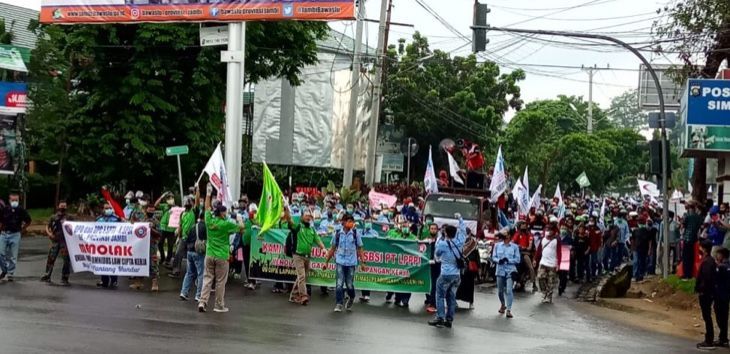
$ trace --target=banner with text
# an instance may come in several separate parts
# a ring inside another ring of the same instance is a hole
[[[240,0],[217,1],[213,4],[195,0],[184,0],[175,2],[156,0],[41,0],[40,23],[127,23],[150,22],[230,22],[253,21],[298,20],[353,20],[355,6],[353,0],[291,0],[287,1],[271,0],[244,1]]]
[[[86,222],[65,222],[63,228],[69,254],[74,272],[92,272],[96,275],[139,276],[149,276],[150,240],[150,223],[108,223]]]
[[[411,293],[429,293],[431,285],[429,261],[430,257],[430,248],[428,244],[411,241],[363,237],[366,267],[364,271],[358,268],[355,277],[355,286],[357,290],[389,291]],[[263,239],[253,235],[251,245],[251,262],[249,278],[285,282],[295,282],[296,274],[292,259],[284,255],[284,244],[289,230],[272,229],[263,234]],[[316,286],[335,286],[335,269],[334,258],[326,269],[323,269],[326,252],[315,247],[312,251],[310,270],[307,277],[308,284]],[[323,237],[324,244],[329,247],[332,237]]]

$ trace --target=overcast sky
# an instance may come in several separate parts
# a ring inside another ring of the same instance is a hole
[[[555,37],[539,37],[552,42],[500,33],[490,32],[489,36],[491,40],[485,57],[500,63],[505,71],[512,71],[511,67],[520,67],[527,71],[527,79],[520,84],[525,101],[549,98],[562,94],[588,97],[588,74],[580,69],[580,65],[629,69],[638,69],[640,61],[631,54],[614,47],[594,46],[579,46],[556,42],[581,43],[577,40]],[[610,32],[629,42],[644,42],[649,39],[652,23],[658,16],[655,11],[665,4],[667,0],[482,0],[492,7],[488,22],[491,26],[520,28],[602,32]],[[396,43],[399,38],[409,38],[414,31],[419,31],[429,39],[432,47],[451,52],[455,55],[468,55],[470,48],[466,41],[450,31],[431,14],[419,5],[419,1],[425,3],[446,22],[467,37],[471,37],[469,26],[472,20],[473,0],[394,0],[392,21],[415,25],[411,27],[392,26],[390,43]],[[594,79],[594,100],[603,108],[607,108],[612,98],[627,90],[636,88],[638,84],[638,71],[603,70],[596,73]],[[366,18],[378,19],[381,0],[366,0]],[[366,27],[368,45],[376,47],[378,24],[370,23]],[[36,9],[40,9],[40,0],[0,0],[4,2]],[[354,37],[354,24],[347,22],[333,23],[334,28]],[[677,58],[658,57],[648,52],[644,52],[651,61],[657,63],[666,63]],[[540,67],[531,64],[570,66],[575,68],[562,68]]]

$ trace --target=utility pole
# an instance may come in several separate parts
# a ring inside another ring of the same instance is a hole
[[[221,51],[221,61],[227,63],[226,89],[225,150],[224,158],[231,196],[228,196],[229,200],[236,200],[240,197],[241,179],[242,131],[241,133],[243,109],[243,92],[245,52],[246,22],[228,24],[228,51]]]
[[[593,81],[595,66],[583,70],[588,70],[589,80],[589,100],[588,111],[587,126],[587,130],[588,134],[592,134],[593,130]]]
[[[662,193],[663,197],[662,210],[662,233],[669,236],[669,223],[668,204],[670,197],[668,190],[668,167],[669,157],[668,150],[669,142],[667,136],[667,120],[663,90],[658,75],[649,61],[642,55],[640,51],[623,41],[616,38],[604,35],[576,32],[544,30],[534,30],[510,28],[499,28],[484,25],[486,26],[472,26],[472,30],[489,30],[503,32],[565,37],[595,39],[611,42],[624,48],[632,53],[645,65],[651,76],[656,88],[658,96],[660,109],[660,115],[659,122],[661,126],[662,148]],[[668,276],[669,260],[669,242],[664,242],[663,247],[664,252],[663,263],[663,276],[666,280]]]
[[[364,1],[361,1],[356,10],[356,34],[351,72],[351,77],[350,98],[348,119],[346,127],[346,138],[344,160],[343,164],[344,170],[343,187],[351,187],[353,180],[355,139],[358,105],[358,101],[360,90],[360,77],[363,28],[363,21],[362,10],[364,6]]]
[[[377,60],[375,66],[375,75],[373,85],[373,99],[368,138],[369,142],[367,158],[365,183],[372,186],[374,182],[376,158],[375,158],[377,142],[380,108],[382,92],[383,70],[385,66],[386,50],[386,40],[387,18],[389,0],[381,0],[380,20],[377,53]]]

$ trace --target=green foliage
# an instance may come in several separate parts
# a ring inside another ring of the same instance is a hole
[[[447,165],[436,147],[443,138],[471,140],[479,144],[483,151],[496,151],[498,133],[503,124],[503,117],[509,108],[521,109],[520,89],[516,84],[526,76],[520,69],[508,74],[501,74],[499,66],[492,62],[477,62],[476,56],[452,57],[446,52],[430,49],[427,39],[416,32],[408,44],[402,39],[398,48],[391,46],[388,54],[385,108],[393,112],[394,125],[404,129],[406,136],[414,137],[421,147],[418,154],[413,160],[412,166],[425,166],[429,144],[434,147],[434,157],[436,165]],[[419,168],[412,173],[414,179],[423,171]]]
[[[8,28],[7,29],[5,20],[2,18],[0,18],[0,44],[12,44],[12,40],[14,39],[14,34],[12,31],[12,27],[13,23],[12,22],[10,28]]]
[[[561,138],[556,145],[555,152],[557,156],[549,172],[551,186],[559,181],[564,190],[571,192],[577,192],[579,188],[574,181],[576,177],[585,171],[591,183],[591,191],[603,192],[611,181],[610,177],[614,173],[616,168],[612,160],[617,156],[617,148],[608,141],[580,132],[582,133],[571,133]]]
[[[613,98],[610,107],[606,113],[607,113],[609,119],[614,126],[618,127],[631,129],[638,132],[640,130],[648,127],[647,114],[642,111],[639,107],[638,96],[637,90],[629,90],[619,96]]]
[[[126,183],[129,187],[150,190],[175,187],[177,169],[175,159],[164,157],[165,146],[189,145],[191,154],[182,157],[184,182],[188,183],[195,178],[215,146],[223,138],[225,83],[225,65],[220,62],[220,48],[198,46],[198,24],[141,24],[137,25],[88,25],[66,26],[50,25],[36,28],[39,46],[33,52],[30,67],[30,100],[34,102],[28,116],[31,131],[30,144],[32,157],[44,161],[57,161],[65,159],[71,173],[65,173],[67,183],[83,189],[96,188],[102,184]],[[247,50],[246,75],[249,82],[273,76],[287,77],[294,85],[300,83],[298,76],[301,67],[316,62],[316,39],[325,36],[327,24],[318,22],[277,22],[273,23],[249,23],[247,29]]]
[[[690,295],[694,294],[695,282],[694,278],[687,281],[682,279],[675,275],[670,275],[665,281],[669,285],[675,290],[681,291],[685,293]]]

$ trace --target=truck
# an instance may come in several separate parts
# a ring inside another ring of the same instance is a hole
[[[462,189],[454,189],[444,189],[443,192],[431,194],[426,197],[424,211],[423,215],[430,215],[434,217],[434,221],[440,226],[445,225],[449,225],[458,226],[458,220],[453,216],[457,213],[461,215],[467,226],[475,236],[481,233],[485,226],[487,221],[491,221],[492,225],[496,225],[496,212],[491,204],[489,200],[490,192],[482,190]]]

